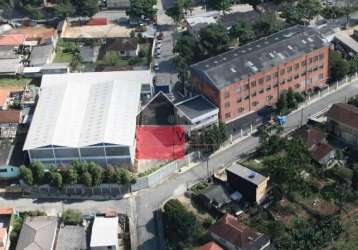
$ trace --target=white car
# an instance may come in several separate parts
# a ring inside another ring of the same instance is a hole
[[[159,64],[157,63],[155,63],[153,68],[154,68],[155,71],[158,71],[159,69]]]
[[[158,54],[158,51],[155,55],[155,58],[160,58],[161,54],[160,56],[160,51]]]

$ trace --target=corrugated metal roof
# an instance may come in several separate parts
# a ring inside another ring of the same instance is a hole
[[[74,73],[50,75],[44,75],[42,80],[40,97],[35,112],[24,146],[25,150],[52,145],[70,147],[76,147],[87,146],[102,143],[125,145],[132,145],[134,141],[136,122],[136,117],[139,106],[141,84],[146,83],[150,83],[152,78],[150,71],[124,71],[120,72],[106,72]]]

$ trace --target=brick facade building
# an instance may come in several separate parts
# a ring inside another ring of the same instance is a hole
[[[290,88],[297,92],[309,92],[317,88],[324,87],[329,75],[329,46],[317,32],[310,28],[301,26],[294,26],[264,38],[197,63],[191,66],[193,84],[197,90],[205,95],[220,108],[220,119],[224,122],[228,123],[247,114],[257,111],[267,105],[275,105],[281,92]]]

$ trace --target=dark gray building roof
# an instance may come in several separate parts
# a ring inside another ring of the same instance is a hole
[[[192,119],[200,116],[212,111],[218,110],[218,107],[217,107],[207,99],[201,95],[199,95],[192,98],[179,102],[175,104],[177,108],[185,114],[188,118]]]
[[[122,9],[125,8],[129,8],[130,6],[130,0],[107,0],[107,7],[110,8],[118,8]]]
[[[222,205],[230,202],[231,200],[230,195],[226,189],[221,185],[212,185],[206,189],[202,194],[204,196],[209,200],[218,204],[218,205]]]
[[[40,216],[38,217],[28,217],[25,221],[22,227],[16,248],[16,250],[50,250],[52,249],[55,238],[57,226],[57,218],[53,217]]]
[[[29,58],[31,66],[41,66],[47,63],[47,61],[51,56],[53,52],[53,48],[52,44],[50,44],[48,45],[34,46],[31,52],[30,58]]]
[[[226,171],[234,174],[256,185],[258,185],[267,179],[268,178],[254,171],[239,164],[236,163],[231,166],[227,168],[226,167]]]
[[[260,12],[253,10],[252,11],[244,12],[236,12],[227,14],[221,17],[221,21],[224,26],[229,27],[233,25],[237,22],[238,19],[243,20],[252,25],[256,23],[261,14]]]
[[[221,54],[210,58],[192,65],[191,67],[193,74],[197,74],[218,89],[221,89],[231,84],[244,79],[260,71],[265,71],[273,67],[292,59],[328,45],[319,33],[312,28],[300,26],[294,26],[258,40]]]
[[[87,249],[87,245],[85,228],[81,226],[65,226],[60,229],[59,236],[56,250],[85,250]]]

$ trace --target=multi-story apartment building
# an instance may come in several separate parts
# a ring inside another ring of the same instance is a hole
[[[193,84],[197,90],[205,95],[220,108],[219,118],[224,122],[228,123],[238,118],[259,110],[265,106],[271,106],[277,102],[281,92],[290,88],[297,92],[310,92],[325,85],[329,75],[329,44],[313,29],[301,26],[294,26],[264,38],[197,63],[191,66]]]

